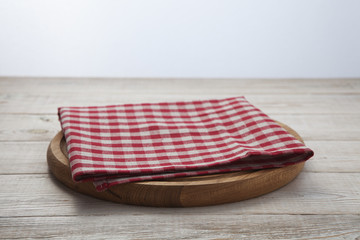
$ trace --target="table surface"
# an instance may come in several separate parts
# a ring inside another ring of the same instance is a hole
[[[17,78],[0,77],[0,238],[9,239],[27,238],[116,239],[298,239],[360,239],[360,79],[275,79],[271,80],[251,79],[123,79]],[[73,192],[57,182],[49,172],[46,161],[46,151],[50,140],[60,129],[56,107],[74,105],[82,106],[127,103],[218,98],[242,95],[273,118],[294,128],[304,139],[306,144],[315,151],[315,156],[305,164],[304,170],[295,180],[279,190],[257,198],[235,203],[208,207],[186,208],[156,208],[125,205],[99,200]]]

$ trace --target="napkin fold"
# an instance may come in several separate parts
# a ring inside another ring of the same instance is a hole
[[[65,137],[72,176],[75,182],[92,181],[98,191],[102,191],[114,185],[129,182],[189,176],[278,167],[282,167],[304,161],[313,156],[313,151],[295,138],[273,120],[242,97],[230,97],[232,98],[188,101],[111,105],[107,106],[75,107],[58,107],[59,120]]]

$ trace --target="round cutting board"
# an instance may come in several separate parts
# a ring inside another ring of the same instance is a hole
[[[47,160],[49,168],[53,175],[61,182],[75,191],[101,199],[121,203],[150,206],[167,207],[188,207],[214,205],[239,201],[259,196],[275,190],[285,185],[293,180],[301,171],[305,163],[303,162],[280,168],[273,168],[263,170],[216,174],[211,175],[179,178],[157,181],[149,181],[121,184],[113,186],[102,192],[97,192],[91,182],[79,183],[73,182],[67,157],[66,142],[61,131],[51,140],[47,153]],[[300,141],[302,141],[301,137],[292,129],[284,124],[279,124]]]

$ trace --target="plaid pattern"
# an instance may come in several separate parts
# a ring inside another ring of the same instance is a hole
[[[61,107],[57,110],[66,141],[73,181],[93,181],[97,190],[102,191],[116,184],[138,181],[162,179],[245,170],[250,170],[285,166],[308,160],[314,153],[266,115],[247,101],[244,97],[231,97],[233,98],[189,101],[114,105],[98,107]]]

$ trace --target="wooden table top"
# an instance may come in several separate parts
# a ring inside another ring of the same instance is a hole
[[[26,238],[85,239],[315,239],[321,238],[338,239],[360,239],[360,79],[275,79],[271,80],[229,79],[101,79],[69,78],[16,78],[0,77],[0,239]],[[273,118],[290,126],[302,136],[306,144],[315,151],[315,156],[305,164],[303,172],[292,182],[279,190],[263,196],[241,202],[207,207],[183,208],[158,208],[124,205],[103,201],[76,193],[57,182],[49,172],[46,160],[46,152],[49,142],[60,129],[56,107],[74,105],[100,105],[152,101],[150,102],[227,97],[245,95],[248,100]]]

